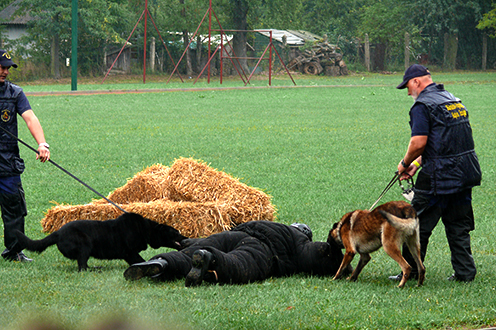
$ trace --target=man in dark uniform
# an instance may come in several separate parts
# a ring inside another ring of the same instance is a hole
[[[38,150],[37,159],[44,163],[50,158],[49,146],[46,142],[42,128],[38,119],[35,115],[24,93],[20,87],[6,80],[11,67],[17,68],[17,64],[13,62],[9,54],[3,50],[0,50],[0,124],[1,128],[0,133],[0,204],[4,230],[4,243],[6,248],[1,254],[5,260],[32,261],[21,252],[14,253],[17,241],[15,230],[24,231],[24,218],[27,213],[25,199],[20,176],[24,169],[24,163],[19,154],[18,141],[4,130],[17,137],[18,132],[17,115],[21,116],[38,144]]]
[[[269,278],[287,276],[298,273],[305,273],[319,275],[334,275],[338,269],[343,257],[341,249],[332,243],[320,242],[312,242],[312,234],[310,229],[307,225],[297,223],[290,226],[268,221],[251,221],[237,226],[231,230],[212,235],[206,238],[187,240],[191,245],[180,251],[174,251],[157,255],[148,261],[130,266],[124,273],[124,277],[128,280],[135,280],[145,277],[151,277],[163,281],[186,278],[185,283],[187,287],[200,285],[203,281],[211,283],[230,284],[244,284]]]
[[[400,89],[408,88],[408,95],[412,96],[415,102],[410,111],[411,139],[406,153],[397,168],[401,175],[400,179],[405,179],[416,174],[417,170],[422,167],[417,177],[412,205],[419,214],[421,255],[424,260],[430,235],[441,218],[442,219],[451,253],[451,262],[455,273],[447,279],[465,282],[471,282],[477,273],[471,250],[470,233],[475,228],[472,204],[472,188],[481,183],[481,170],[475,150],[471,127],[467,110],[460,100],[445,90],[443,85],[434,83],[428,70],[420,64],[414,64],[406,70],[401,84],[396,87]],[[408,262],[415,267],[415,263],[407,249],[403,247],[403,255]],[[395,276],[390,276],[391,280],[401,280],[402,274]],[[410,278],[415,278],[415,268]]]

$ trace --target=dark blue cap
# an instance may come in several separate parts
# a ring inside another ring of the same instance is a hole
[[[0,65],[2,65],[4,67],[12,67],[17,68],[18,66],[12,60],[10,55],[4,50],[1,50],[0,48]]]
[[[413,78],[419,77],[427,75],[431,75],[427,68],[419,64],[414,64],[405,70],[405,73],[403,77],[403,82],[396,87],[398,89],[404,89],[406,86],[409,80]]]

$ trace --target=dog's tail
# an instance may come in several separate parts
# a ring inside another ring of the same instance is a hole
[[[24,234],[17,229],[15,233],[18,239],[18,243],[20,250],[26,249],[32,251],[40,253],[50,246],[56,244],[58,240],[58,233],[56,232],[51,234],[44,238],[40,240],[32,240]]]
[[[412,235],[414,232],[418,231],[419,223],[418,219],[417,217],[409,218],[401,218],[389,213],[382,210],[378,210],[378,211],[388,222],[390,224],[394,227],[404,232],[408,235]]]

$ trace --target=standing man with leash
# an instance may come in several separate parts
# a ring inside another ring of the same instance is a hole
[[[24,218],[27,214],[26,204],[20,176],[24,170],[24,162],[20,157],[18,145],[18,141],[4,131],[5,130],[18,137],[17,114],[22,117],[32,135],[38,144],[37,157],[41,162],[46,162],[50,157],[49,146],[46,142],[41,124],[32,110],[28,100],[23,91],[20,87],[6,80],[9,74],[9,69],[17,66],[6,51],[0,49],[0,124],[3,129],[0,132],[0,204],[4,230],[4,242],[6,249],[0,254],[4,259],[12,261],[32,261],[21,252],[15,253],[17,241],[15,234],[15,229],[24,232]]]
[[[474,148],[474,143],[467,110],[460,100],[445,90],[443,85],[434,83],[428,70],[422,65],[414,64],[406,70],[401,84],[396,87],[400,89],[408,88],[408,94],[415,100],[410,112],[411,138],[405,155],[397,167],[401,181],[413,175],[422,167],[417,177],[412,204],[419,216],[421,253],[422,261],[426,254],[429,239],[437,223],[442,219],[451,253],[451,262],[455,273],[447,279],[465,282],[471,282],[477,273],[471,250],[470,233],[475,228],[472,204],[472,188],[481,184],[481,170]],[[408,250],[403,247],[403,256],[413,267],[411,278],[415,277],[416,265]],[[389,277],[393,280],[401,280],[402,274]]]

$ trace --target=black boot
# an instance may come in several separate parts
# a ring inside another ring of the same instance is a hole
[[[190,271],[186,276],[185,285],[187,287],[194,286],[198,286],[202,284],[203,278],[208,270],[210,263],[212,260],[212,253],[206,250],[201,249],[194,252],[192,258],[192,267]]]
[[[28,262],[32,262],[33,260],[25,256],[23,252],[22,251],[17,253],[7,249],[5,249],[1,254],[1,255],[5,260],[10,261]]]
[[[134,264],[125,270],[124,275],[125,280],[138,280],[144,277],[148,277],[155,278],[159,277],[165,270],[168,264],[166,260],[162,259],[152,259],[146,262],[138,263]]]

